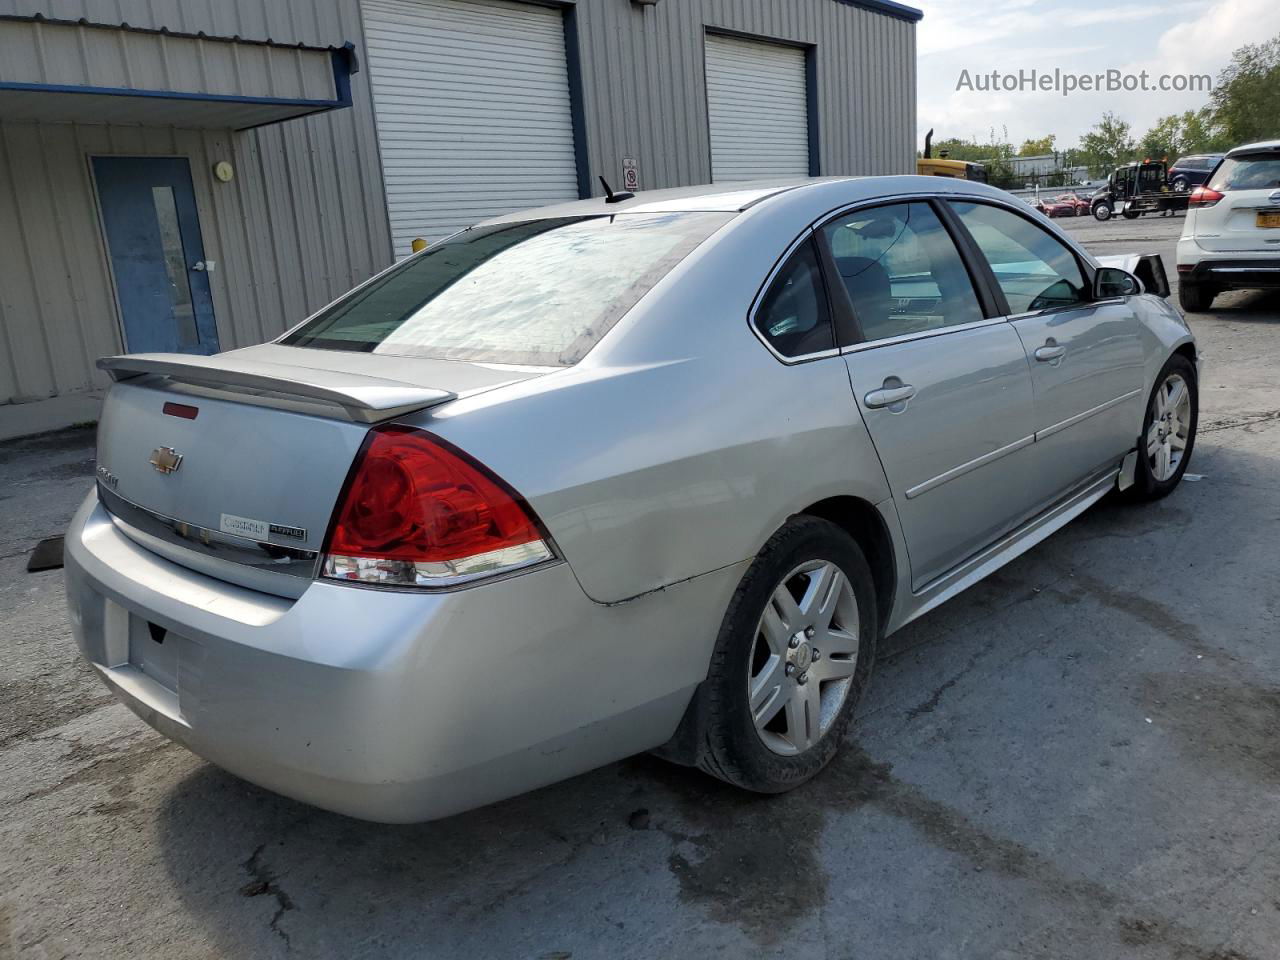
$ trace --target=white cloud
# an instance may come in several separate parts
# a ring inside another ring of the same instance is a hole
[[[1144,69],[1154,77],[1187,73],[1217,76],[1236,48],[1280,34],[1280,3],[1275,0],[1176,0],[1166,3],[1109,2],[1105,0],[1072,0],[1063,4],[1016,0],[1002,4],[995,13],[968,0],[923,0],[925,17],[919,27],[919,132],[936,127],[937,136],[986,136],[989,129],[1006,127],[1013,142],[1054,132],[1060,145],[1072,145],[1109,109],[1130,122],[1139,136],[1160,116],[1201,106],[1209,100],[1205,92],[1074,93],[1069,97],[1041,92],[991,93],[955,90],[962,69],[974,74],[998,69],[1006,73],[1029,67],[1051,72],[1056,67],[1073,73],[1100,73],[1110,69],[1136,74]]]

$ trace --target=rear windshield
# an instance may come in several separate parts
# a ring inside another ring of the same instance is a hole
[[[1233,157],[1225,159],[1212,177],[1209,188],[1221,192],[1236,190],[1256,190],[1280,188],[1280,153],[1269,153],[1258,155]]]
[[[507,223],[465,231],[411,258],[287,335],[281,342],[287,345],[419,357],[544,366],[563,366],[576,364],[637,301],[697,246],[733,216],[727,213],[662,213],[548,219]]]

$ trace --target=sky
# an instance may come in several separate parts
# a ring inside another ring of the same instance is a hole
[[[1026,139],[1056,134],[1058,148],[1073,147],[1106,110],[1113,110],[1132,125],[1135,137],[1140,137],[1159,117],[1204,105],[1210,96],[1205,92],[1074,92],[1065,98],[1058,92],[989,92],[956,88],[966,69],[971,77],[996,69],[1009,74],[1024,69],[1092,74],[1112,69],[1135,75],[1145,69],[1152,75],[1211,74],[1215,79],[1235,48],[1280,35],[1280,0],[1002,0],[998,4],[975,0],[922,0],[912,3],[926,13],[918,28],[918,142],[932,126],[937,140],[954,136],[986,141],[992,128],[1016,146]]]

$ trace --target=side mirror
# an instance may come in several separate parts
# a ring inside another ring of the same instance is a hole
[[[1094,287],[1094,300],[1103,300],[1138,295],[1144,292],[1141,282],[1133,275],[1121,269],[1110,267],[1100,267],[1095,276]]]

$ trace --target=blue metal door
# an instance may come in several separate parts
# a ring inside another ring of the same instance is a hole
[[[218,351],[217,333],[195,199],[188,160],[180,158],[97,157],[92,160],[124,330],[125,347],[128,352],[173,352],[208,354]]]

